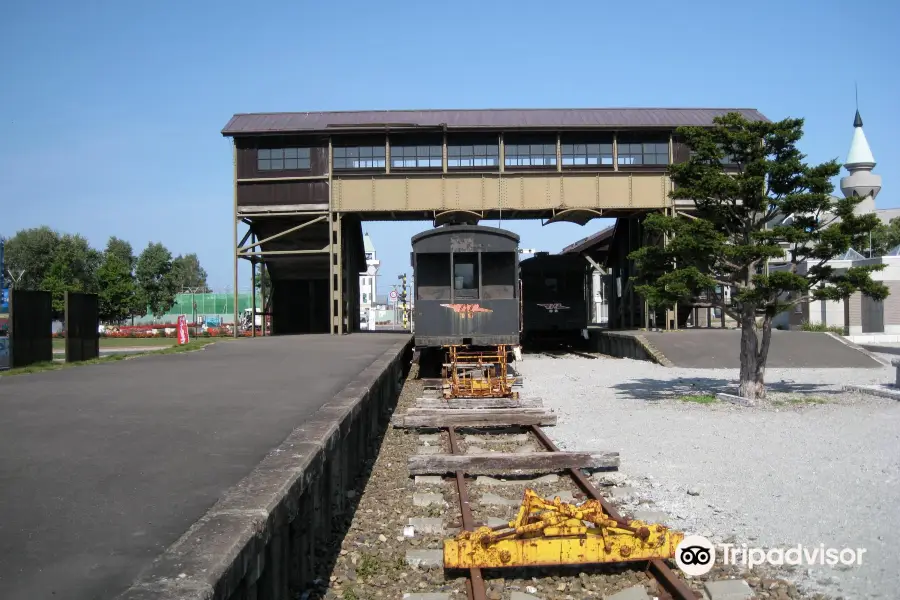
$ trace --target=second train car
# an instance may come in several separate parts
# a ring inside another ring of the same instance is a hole
[[[559,344],[568,345],[582,345],[587,339],[587,328],[590,318],[591,288],[591,270],[586,260],[579,255],[566,254],[552,255],[548,253],[538,253],[533,257],[520,262],[523,320],[522,347]]]

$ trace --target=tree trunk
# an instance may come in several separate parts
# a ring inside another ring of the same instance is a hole
[[[741,326],[740,379],[739,395],[751,403],[765,397],[765,389],[763,379],[765,364],[765,357],[760,365],[759,341],[756,332],[755,307],[750,306],[743,309],[740,320]],[[764,341],[765,349],[768,350],[768,341],[771,334],[771,322],[769,322],[769,336],[764,335]]]
[[[758,388],[757,398],[765,398],[766,394],[765,385],[765,373],[772,332],[772,316],[766,315],[763,320],[762,329],[762,337],[757,354],[756,365],[755,382]]]

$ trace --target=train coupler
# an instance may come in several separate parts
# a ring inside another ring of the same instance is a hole
[[[444,568],[451,569],[525,567],[575,565],[640,561],[674,558],[677,547],[685,535],[658,524],[650,524],[639,520],[621,521],[612,518],[603,509],[599,501],[590,499],[579,505],[562,502],[558,497],[551,501],[544,499],[531,489],[526,489],[523,501],[515,520],[497,527],[481,527],[473,531],[463,531],[454,538],[444,541]]]

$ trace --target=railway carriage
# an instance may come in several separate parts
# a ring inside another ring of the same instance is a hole
[[[414,337],[420,366],[442,364],[443,389],[445,397],[514,397],[513,382],[507,375],[507,365],[519,343],[521,324],[518,271],[518,236],[510,231],[492,227],[472,225],[446,225],[416,235],[412,239],[415,302]]]
[[[521,261],[523,328],[523,344],[559,343],[568,344],[578,344],[584,340],[590,316],[591,288],[591,273],[588,263],[580,255],[538,253],[534,257]]]
[[[470,225],[447,225],[420,233],[412,238],[412,253],[415,299],[415,343],[417,347],[472,346],[476,347],[515,346],[519,344],[520,318],[518,283],[518,254],[519,236],[512,232],[494,227]]]

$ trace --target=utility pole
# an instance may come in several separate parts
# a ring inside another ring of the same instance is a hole
[[[409,323],[407,303],[407,276],[405,273],[398,276],[398,279],[401,280],[401,289],[398,298],[400,305],[403,324],[403,329],[409,329]]]

